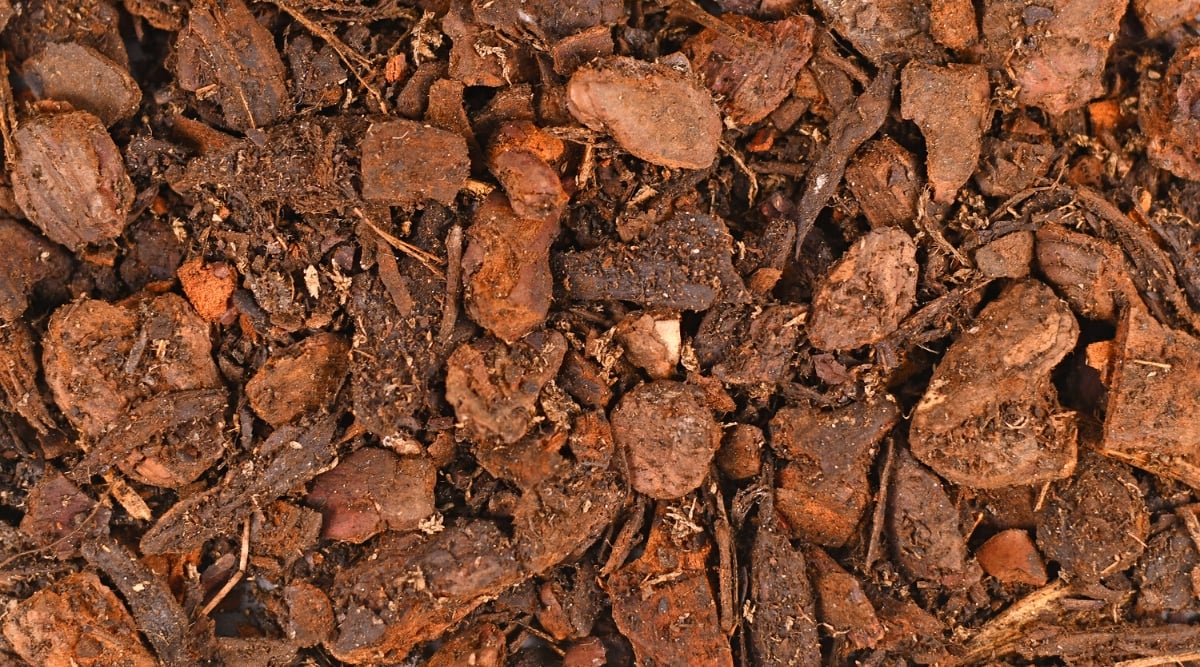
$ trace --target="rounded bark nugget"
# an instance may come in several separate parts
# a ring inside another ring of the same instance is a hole
[[[699,487],[708,473],[710,463],[720,445],[721,429],[705,406],[701,390],[680,382],[662,380],[638,386],[626,394],[611,414],[611,423],[616,444],[625,451],[628,460],[631,483],[636,490],[656,499],[677,499]]]

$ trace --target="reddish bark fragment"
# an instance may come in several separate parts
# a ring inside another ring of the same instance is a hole
[[[329,539],[360,543],[384,530],[401,531],[414,530],[435,511],[433,494],[437,471],[427,456],[400,457],[386,450],[368,447],[354,452],[331,471],[322,474],[315,479],[306,499],[307,504],[320,510],[324,518],[321,537]]]
[[[1054,286],[1080,315],[1091,319],[1116,322],[1119,305],[1141,301],[1130,277],[1131,269],[1120,249],[1108,242],[1053,224],[1040,226],[1036,234],[1036,254],[1039,267],[1048,282]]]
[[[1023,278],[1029,275],[1034,251],[1034,234],[1027,230],[1006,235],[979,248],[974,255],[978,269],[986,278]]]
[[[614,50],[611,25],[597,25],[561,39],[551,47],[550,54],[554,64],[554,72],[562,76],[569,76],[580,67],[596,59],[612,55]]]
[[[1045,175],[1055,154],[1055,147],[1048,142],[1041,141],[1033,142],[1010,138],[985,137],[982,146],[982,156],[974,179],[983,194],[993,197],[1007,198],[1032,186],[1037,180]]]
[[[975,551],[976,559],[984,572],[1005,584],[1022,584],[1036,586],[1046,585],[1047,573],[1041,557],[1028,533],[1020,529],[1011,529],[1000,532],[989,539]]]
[[[576,71],[567,85],[568,107],[575,118],[591,129],[610,133],[620,146],[635,156],[651,163],[673,168],[700,169],[708,167],[715,160],[722,130],[720,114],[709,93],[684,75],[665,65],[649,63],[622,56],[596,61]]]
[[[716,456],[716,463],[723,474],[735,481],[742,481],[756,476],[760,471],[762,463],[762,451],[765,444],[765,437],[761,429],[754,425],[738,423],[734,425],[725,435],[723,443]]]
[[[410,206],[431,199],[447,205],[452,203],[469,175],[469,160],[465,138],[456,134],[408,120],[393,120],[371,124],[362,142],[362,189],[364,199],[400,206]]]
[[[623,346],[626,359],[644,370],[654,379],[665,379],[674,375],[679,362],[681,345],[680,324],[678,317],[658,317],[644,313],[630,315],[613,329],[614,338]]]
[[[265,127],[291,114],[291,99],[285,83],[286,71],[270,32],[258,22],[242,0],[202,0],[193,4],[185,29],[179,34],[175,51],[175,68],[180,87],[204,99],[211,95],[219,102],[226,126],[241,131]]]
[[[662,380],[638,386],[626,393],[613,411],[611,417],[614,441],[624,452],[629,462],[630,482],[635,489],[657,499],[679,498],[699,487],[708,473],[709,465],[720,445],[720,428],[705,405],[703,394],[699,389],[679,382]]]
[[[77,251],[89,244],[99,244],[114,240],[124,229],[133,202],[134,188],[125,169],[124,160],[102,123],[94,115],[80,111],[36,117],[19,125],[11,137],[15,153],[12,169],[13,195],[28,218],[50,239]]]
[[[1165,33],[1200,15],[1200,0],[1133,0],[1132,6],[1148,37],[1153,39],[1161,36]]]
[[[49,667],[151,667],[160,664],[140,642],[137,625],[118,597],[90,571],[71,575],[23,601],[5,616],[3,628],[4,634],[14,649],[28,664]]]
[[[1080,328],[1067,305],[1042,283],[1028,280],[1013,284],[979,314],[976,325],[964,332],[937,366],[925,394],[913,413],[910,440],[913,454],[951,482],[977,488],[990,488],[1058,479],[1070,475],[1076,460],[1077,434],[1074,413],[1060,407],[1050,373],[1074,347]]]
[[[871,498],[868,475],[876,445],[900,418],[899,408],[888,396],[829,411],[822,411],[809,407],[788,407],[780,410],[770,423],[770,443],[773,451],[790,462],[780,471],[774,505],[794,537],[825,546],[841,546],[852,536]]]
[[[558,218],[566,205],[568,198],[554,165],[562,159],[565,148],[562,141],[548,134],[526,119],[502,123],[493,137],[488,150],[488,166],[507,193],[514,211],[520,216],[536,218]]]
[[[932,53],[936,48],[926,32],[929,24],[929,11],[927,3],[910,0],[817,0],[815,4],[840,34],[852,43],[857,50],[873,61],[880,62],[892,56],[910,56]]]
[[[942,67],[914,61],[905,66],[901,76],[901,113],[904,118],[916,122],[925,138],[928,157],[926,170],[934,191],[933,200],[942,203],[952,203],[958,190],[974,173],[979,159],[982,137],[987,121],[991,95],[987,71],[983,66],[953,64]]]
[[[306,413],[312,412],[328,404],[341,386],[349,367],[350,344],[345,338],[331,333],[319,333],[288,347],[276,351],[245,385],[245,392],[248,400],[257,415],[274,426],[285,424]]]
[[[502,667],[506,666],[507,646],[505,634],[499,627],[490,623],[471,623],[451,634],[430,658],[424,663],[425,667],[458,667],[464,665],[475,667]]]
[[[1138,116],[1141,128],[1149,137],[1147,155],[1155,165],[1168,170],[1180,177],[1195,181],[1200,180],[1200,103],[1200,42],[1190,41],[1180,45],[1173,56],[1162,79],[1145,86],[1142,95],[1147,110]]]
[[[296,581],[285,588],[283,592],[284,601],[288,609],[288,621],[285,630],[288,636],[297,646],[304,647],[314,646],[329,639],[335,627],[335,617],[330,601],[326,593],[313,584],[303,581]]]
[[[890,226],[911,228],[916,215],[916,207],[923,183],[916,157],[888,136],[867,143],[845,169],[845,183],[857,200],[862,211],[872,228]]]
[[[969,0],[929,0],[930,33],[937,42],[948,48],[958,50],[968,48],[978,37],[978,31],[974,4]]]
[[[803,14],[772,23],[763,23],[738,14],[726,14],[720,18],[729,28],[720,32],[709,27],[686,43],[695,67],[718,100],[734,125],[743,127],[759,122],[775,110],[791,91],[797,75],[807,62],[813,51],[814,21]]]
[[[888,508],[887,527],[891,536],[894,559],[910,577],[952,589],[964,589],[978,581],[982,573],[977,565],[967,560],[966,542],[959,523],[959,516],[937,477],[904,450],[897,455]]]
[[[1102,75],[1110,47],[1114,42],[1127,6],[1127,0],[1054,0],[1034,4],[1026,0],[993,0],[984,4],[982,23],[987,66],[1013,73],[1019,103],[1041,107],[1051,114],[1059,115],[1080,107],[1104,93]]]
[[[883,638],[884,628],[877,618],[874,608],[857,578],[847,572],[821,549],[814,548],[807,550],[819,603],[817,608],[818,616],[835,636],[846,636],[854,650],[874,647]]]
[[[832,269],[815,296],[807,325],[808,337],[815,347],[822,350],[849,350],[878,342],[896,329],[915,304],[917,278],[916,245],[904,230],[889,227],[874,230],[858,241]]]
[[[63,249],[15,220],[0,219],[0,247],[5,248],[5,265],[0,274],[0,322],[10,322],[19,319],[27,309],[31,297],[41,292],[55,293],[59,290],[61,277],[69,274],[72,268],[70,257]]]
[[[553,281],[549,263],[550,247],[559,232],[558,216],[526,217],[517,214],[503,195],[494,192],[476,211],[473,224],[467,229],[467,246],[462,259],[466,312],[475,322],[502,340],[512,343],[535,329],[544,322],[552,301]]]
[[[82,540],[98,534],[106,534],[111,513],[106,506],[93,514],[97,503],[82,492],[71,482],[56,471],[50,470],[30,492],[26,502],[27,510],[20,524],[20,531],[39,546],[50,547],[49,552],[58,559],[65,559],[78,555],[78,548]]]
[[[608,585],[613,607],[613,618],[621,632],[631,642],[639,664],[699,664],[717,667],[732,667],[733,661],[728,639],[720,629],[713,591],[709,583],[707,561],[712,547],[700,536],[692,535],[682,540],[675,540],[661,510],[651,529],[644,554],[609,578]]]
[[[92,113],[109,127],[137,112],[141,99],[141,90],[126,68],[92,48],[74,43],[51,43],[37,55],[23,63],[24,74],[32,90],[41,98],[67,102],[78,109]]]
[[[186,296],[199,315],[206,320],[213,321],[220,319],[229,308],[229,300],[237,286],[237,275],[235,270],[224,262],[209,264],[198,258],[180,265],[177,271],[177,275]]]

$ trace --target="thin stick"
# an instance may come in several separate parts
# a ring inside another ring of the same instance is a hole
[[[1180,653],[1136,659],[1128,660],[1116,663],[1115,667],[1152,667],[1167,664],[1179,665],[1191,660],[1200,660],[1200,651],[1192,651],[1184,653]]]
[[[225,584],[203,608],[200,613],[201,617],[207,616],[221,602],[243,577],[248,563],[249,546],[250,520],[248,517],[244,522],[242,534],[241,549],[238,569]]]
[[[447,261],[446,284],[446,292],[443,304],[443,317],[439,332],[439,338],[444,341],[449,340],[453,332],[458,316],[458,306],[461,284],[461,264],[463,249],[463,228],[455,223],[448,232],[446,241]]]
[[[419,262],[440,279],[444,279],[445,275],[437,266],[443,263],[441,259],[388,233],[372,222],[357,206],[353,211],[358,216],[374,231],[383,239],[394,248],[408,255]]]

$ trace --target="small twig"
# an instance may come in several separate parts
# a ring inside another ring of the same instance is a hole
[[[722,140],[719,144],[720,149],[727,154],[747,177],[749,181],[748,200],[748,206],[753,207],[759,191],[758,181],[755,172],[751,170],[739,152],[734,148]]]
[[[1131,363],[1153,367],[1168,371],[1172,370],[1172,365],[1166,363],[1149,361],[1150,360],[1136,359],[1129,359],[1130,364]]]
[[[441,259],[427,252],[388,233],[372,222],[357,206],[353,211],[357,216],[383,239],[394,248],[408,255],[419,262],[440,279],[444,279],[445,275],[437,266],[443,263]]]
[[[1191,651],[1183,653],[1179,653],[1128,660],[1115,663],[1115,667],[1151,667],[1168,664],[1175,665],[1181,665],[1186,661],[1200,660],[1200,651]]]
[[[984,625],[966,645],[968,652],[962,659],[966,662],[971,663],[986,657],[1003,653],[1011,643],[1020,637],[1020,629],[1034,620],[1056,602],[1070,593],[1072,589],[1059,580],[1039,589],[1018,601]]]
[[[290,16],[295,21],[330,45],[350,70],[353,75],[375,100],[381,113],[387,113],[388,109],[382,96],[376,88],[366,81],[364,77],[359,73],[358,68],[370,70],[373,66],[370,60],[351,49],[335,35],[325,27],[307,18],[299,11],[291,7],[282,0],[269,0],[275,5]]]
[[[885,515],[895,456],[893,442],[889,439],[885,443],[883,468],[880,474],[880,487],[876,495],[875,506],[872,514],[870,535],[864,567],[870,569],[878,559],[880,546],[885,520]]]
[[[12,134],[16,124],[16,117],[12,91],[9,81],[9,72],[6,56],[0,52],[0,138],[2,138],[5,163],[11,173],[13,163],[16,157]]]
[[[446,285],[446,292],[443,304],[443,317],[439,332],[439,339],[446,342],[452,336],[458,315],[461,286],[461,265],[463,249],[463,230],[460,225],[454,224],[447,234],[446,242],[447,260]]]
[[[249,547],[250,519],[246,518],[243,525],[240,556],[238,569],[206,605],[200,610],[200,617],[206,617],[226,597],[243,577],[248,563]]]

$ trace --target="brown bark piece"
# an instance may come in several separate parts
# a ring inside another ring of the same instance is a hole
[[[253,475],[231,477],[204,492],[189,496],[172,506],[141,536],[140,547],[143,554],[182,553],[201,547],[207,540],[222,534],[235,534],[238,524],[251,514],[255,507],[280,497],[312,479],[322,470],[332,465],[336,459],[336,447],[332,441],[334,424],[327,416],[310,425],[289,424],[274,431],[256,450],[252,463]]]
[[[636,157],[661,166],[688,169],[704,169],[715,160],[722,130],[720,113],[709,92],[684,75],[666,65],[649,63],[620,56],[596,61],[576,71],[567,85],[568,107],[575,118],[593,130],[610,133],[619,145]]]
[[[652,527],[642,556],[608,578],[608,588],[612,601],[612,613],[618,629],[631,642],[638,664],[651,665],[697,664],[718,667],[732,667],[733,661],[728,639],[720,629],[714,594],[709,582],[707,560],[712,548],[702,536],[692,535],[679,540],[672,539],[672,532],[665,519],[666,513],[661,509]]]
[[[290,346],[276,351],[245,385],[247,399],[257,415],[265,421],[276,427],[294,420],[299,416],[328,405],[341,386],[349,367],[350,343],[344,337],[330,333],[318,333]]]
[[[11,0],[7,0],[0,4],[9,6],[7,13],[0,5],[0,18],[8,22],[5,38],[6,47],[10,49],[15,60],[23,61],[34,56],[50,43],[75,42],[95,49],[123,67],[128,67],[129,59],[119,27],[121,17],[115,4],[105,0],[30,0],[20,3],[20,12],[12,13]]]
[[[99,244],[115,240],[124,229],[133,202],[134,190],[121,155],[102,123],[93,115],[81,111],[35,117],[19,125],[11,136],[15,153],[12,165],[13,194],[24,213],[49,239],[77,251],[89,244]]]
[[[563,142],[543,131],[527,119],[503,122],[496,130],[488,148],[488,167],[507,193],[513,209],[519,216],[542,219],[560,217],[566,205],[568,198],[554,165],[561,161],[565,148]]]
[[[915,121],[925,138],[928,157],[926,171],[934,191],[933,200],[940,203],[952,203],[959,188],[974,174],[979,158],[983,133],[987,121],[991,95],[987,71],[983,66],[955,64],[940,66],[914,61],[906,65],[901,75],[901,113],[904,118]]]
[[[425,667],[457,667],[463,665],[469,665],[473,667],[502,667],[506,666],[507,648],[505,633],[496,625],[489,623],[471,623],[451,634],[430,658],[424,663]]]
[[[4,402],[0,405],[20,416],[39,433],[44,434],[56,429],[56,423],[48,409],[48,401],[38,383],[39,365],[32,331],[24,321],[18,321],[0,325],[0,397]]]
[[[1037,544],[1049,560],[1056,561],[1062,567],[1062,576],[1069,581],[1093,582],[1131,567],[1143,553],[1149,532],[1150,515],[1135,478],[1123,464],[1099,456],[1082,459],[1076,475],[1053,486],[1039,515],[1037,530]]]
[[[353,664],[374,664],[400,661],[418,643],[436,638],[480,604],[523,579],[524,575],[514,556],[511,543],[492,522],[471,520],[447,528],[433,536],[386,534],[366,556],[339,571],[334,582],[331,595],[337,608],[344,610],[339,616],[336,636],[325,644],[334,658]]]
[[[712,375],[723,382],[735,385],[775,384],[785,381],[788,377],[803,329],[801,325],[805,311],[801,306],[781,305],[768,307],[751,313],[744,337],[739,337],[740,344],[727,350],[723,356],[723,360],[713,366]]]
[[[993,197],[1008,198],[1032,186],[1037,180],[1045,175],[1055,154],[1055,147],[1047,142],[1033,142],[1010,138],[985,137],[982,144],[982,156],[974,179],[983,194]]]
[[[472,225],[466,229],[467,245],[462,258],[465,306],[467,314],[478,324],[502,340],[512,343],[535,329],[544,322],[552,302],[553,280],[549,263],[550,247],[559,232],[558,216],[530,217],[517,214],[503,195],[493,192],[477,210]]]
[[[514,549],[525,570],[532,575],[540,575],[591,545],[610,525],[626,505],[629,494],[626,481],[614,471],[582,462],[578,465],[562,468],[557,474],[533,488],[527,489],[520,499],[513,515],[513,537]]]
[[[594,26],[601,26],[609,28],[623,19],[625,9],[620,0],[567,0],[554,4],[527,3],[522,0],[474,0],[472,4],[477,20],[509,34],[516,35],[532,28],[552,41]]]
[[[901,451],[896,458],[887,513],[887,529],[891,538],[893,557],[908,575],[916,579],[951,589],[964,589],[978,581],[982,573],[977,565],[967,560],[966,542],[959,521],[959,515],[936,476],[905,451]]]
[[[775,525],[775,518],[768,515],[759,525],[750,552],[750,576],[748,597],[754,604],[753,616],[747,619],[751,652],[761,665],[793,665],[797,667],[815,667],[822,664],[815,612],[815,594],[810,581],[804,556]]]
[[[1044,563],[1027,531],[1019,529],[1012,529],[999,532],[990,538],[975,551],[977,561],[985,573],[995,578],[1004,584],[1020,584],[1043,587],[1047,581],[1047,575]]]
[[[1029,276],[1034,252],[1034,233],[1027,230],[1021,230],[1001,237],[983,246],[977,250],[974,257],[977,267],[985,278],[1023,278]]]
[[[611,26],[605,25],[597,25],[559,40],[551,47],[550,52],[555,73],[568,77],[579,68],[593,60],[613,55],[614,45]]]
[[[806,550],[818,600],[817,611],[818,617],[835,637],[845,636],[853,650],[872,648],[884,637],[884,627],[877,617],[875,610],[857,578],[847,572],[821,549],[813,548]]]
[[[1200,0],[1133,0],[1132,6],[1148,37],[1156,38],[1200,15]]]
[[[325,592],[313,584],[303,581],[296,581],[286,587],[282,593],[288,610],[288,619],[285,631],[288,637],[299,647],[311,647],[328,640],[336,626],[335,616],[329,598]]]
[[[176,273],[186,296],[199,315],[206,320],[213,321],[220,319],[229,308],[229,299],[237,288],[237,275],[235,270],[227,264],[222,262],[208,264],[199,258],[180,265]]]
[[[446,376],[446,399],[454,407],[457,418],[476,438],[495,439],[508,444],[517,442],[529,429],[536,414],[536,402],[543,386],[553,378],[561,365],[567,346],[564,337],[555,331],[533,333],[509,346],[486,340],[464,345],[455,350],[447,361]]]
[[[911,227],[916,216],[917,203],[923,183],[916,157],[888,136],[865,144],[845,169],[845,183],[857,200],[861,211],[872,228],[891,226],[896,227]]]
[[[765,443],[765,436],[759,427],[749,424],[737,423],[727,430],[715,461],[723,474],[734,481],[744,481],[757,475],[760,471],[762,463],[762,453]]]
[[[429,198],[446,205],[452,204],[469,175],[469,160],[465,138],[454,133],[407,120],[391,120],[371,124],[362,142],[362,195],[367,200],[401,206],[413,206]]]
[[[172,391],[217,388],[220,382],[212,355],[208,327],[181,297],[172,293],[158,296],[143,295],[115,305],[101,301],[84,299],[59,309],[51,318],[43,345],[43,361],[47,384],[67,419],[87,437],[98,438],[121,421],[129,407],[155,394]]]
[[[94,114],[108,127],[137,113],[141,98],[141,90],[126,68],[92,48],[74,43],[51,43],[42,51],[22,64],[24,75],[32,90],[41,98],[67,102],[76,108]]]
[[[926,31],[930,21],[928,3],[909,0],[817,0],[815,4],[838,32],[844,37],[861,53],[871,60],[878,63],[893,56],[911,56],[932,53],[936,48]]]
[[[721,32],[708,27],[686,43],[696,70],[702,77],[734,125],[744,127],[759,122],[775,110],[791,91],[798,74],[813,52],[814,21],[806,15],[791,16],[779,22],[765,23],[737,14],[726,14],[719,19],[729,26]]]
[[[613,330],[613,338],[621,344],[626,359],[646,372],[652,379],[667,379],[675,374],[680,358],[681,343],[680,322],[677,316],[656,316],[645,313],[633,313],[620,322]]]
[[[321,536],[328,539],[360,543],[384,530],[401,531],[414,530],[435,511],[433,494],[437,471],[427,456],[398,456],[386,450],[369,447],[355,451],[331,470],[316,477],[306,498],[307,504],[320,510],[324,519]]]
[[[732,239],[726,226],[720,219],[699,213],[677,213],[652,229],[642,242],[628,245],[611,242],[595,249],[558,254],[552,263],[570,298],[583,301],[609,299],[631,301],[644,307],[703,311],[718,301],[739,301],[746,298],[745,288],[731,262]]]
[[[878,342],[894,331],[915,305],[918,268],[916,260],[916,245],[908,234],[900,229],[888,227],[874,230],[858,241],[831,270],[814,297],[807,324],[808,338],[820,350],[849,350]]]
[[[31,298],[43,292],[55,293],[60,288],[62,276],[68,275],[72,268],[70,256],[60,247],[18,222],[10,219],[0,219],[0,247],[5,248],[5,262],[0,274],[0,322],[10,322],[19,319],[26,310]]]
[[[1197,111],[1200,104],[1200,42],[1193,40],[1180,45],[1172,57],[1161,80],[1146,85],[1142,98],[1148,109],[1138,117],[1141,128],[1149,137],[1146,154],[1156,166],[1169,170],[1177,176],[1195,181],[1200,179],[1200,150],[1196,147],[1200,139],[1200,115]]]
[[[665,500],[679,498],[699,487],[708,473],[709,465],[720,445],[721,431],[705,404],[703,393],[695,387],[671,380],[660,380],[639,386],[627,392],[612,411],[611,422],[615,442],[628,459],[630,482],[635,489],[653,498]]]
[[[779,472],[774,506],[794,537],[825,546],[839,547],[852,537],[871,498],[868,477],[875,447],[900,418],[900,410],[890,396],[878,397],[831,411],[823,411],[810,407],[788,407],[781,409],[771,421],[769,431],[771,448],[789,463]]]
[[[1036,234],[1036,254],[1038,265],[1046,279],[1059,291],[1075,311],[1087,318],[1111,322],[1117,321],[1118,306],[1141,301],[1136,288],[1130,279],[1131,267],[1118,247],[1106,241],[1053,224],[1040,226]]]
[[[1196,584],[1196,569],[1200,564],[1200,558],[1195,541],[1184,527],[1178,524],[1150,537],[1146,550],[1134,571],[1134,579],[1137,583],[1137,598],[1134,609],[1141,618],[1154,618],[1169,617],[1178,614],[1190,615],[1200,609]],[[1177,512],[1193,512],[1192,508],[1184,507]]]
[[[1118,354],[1114,360],[1104,428],[1104,437],[1098,451],[1105,455],[1169,478],[1200,486],[1200,406],[1195,405],[1200,397],[1200,341],[1184,332],[1169,329],[1156,322],[1139,303],[1128,308],[1119,322],[1116,340]]]
[[[1126,0],[1054,0],[1035,4],[1026,0],[993,0],[984,4],[981,23],[986,51],[986,65],[1013,73],[1019,103],[1040,107],[1055,116],[1082,106],[1104,92],[1102,75],[1108,54],[1127,6]]]
[[[175,69],[180,87],[204,99],[211,95],[219,102],[225,123],[229,127],[241,131],[268,126],[291,114],[292,102],[285,83],[286,71],[270,32],[260,24],[242,0],[201,0],[193,4],[186,27],[179,34],[175,50]]]
[[[137,625],[118,597],[90,571],[70,575],[23,601],[5,616],[3,628],[4,634],[16,652],[30,665],[49,667],[153,667],[159,663],[140,642]]]
[[[930,33],[938,43],[950,49],[961,50],[971,45],[978,37],[977,23],[974,4],[969,0],[929,0]]]
[[[449,76],[467,86],[483,86],[497,88],[526,80],[524,73],[528,65],[529,55],[524,46],[475,21],[475,12],[465,3],[456,0],[450,3],[449,11],[442,17],[441,28],[452,42],[449,57]],[[521,34],[525,26],[521,25],[511,34]]]
[[[97,503],[81,491],[70,481],[54,470],[49,470],[30,492],[26,501],[27,509],[18,529],[37,545],[50,548],[48,552],[58,559],[68,559],[78,554],[78,548],[82,540],[97,534],[106,534],[111,513],[106,506],[95,512]]]
[[[913,454],[951,482],[975,488],[991,488],[1053,480],[1071,475],[1076,458],[1077,434],[1074,413],[1060,407],[1050,373],[1074,347],[1080,328],[1068,306],[1042,283],[1028,280],[1013,284],[981,312],[974,325],[955,341],[935,370],[925,394],[913,413],[910,440]]]

